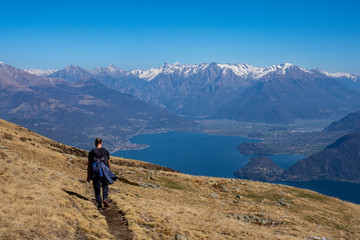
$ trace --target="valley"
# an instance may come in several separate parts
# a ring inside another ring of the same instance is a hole
[[[309,155],[317,152],[348,132],[344,130],[340,131],[324,132],[323,129],[329,126],[332,121],[330,120],[317,120],[299,121],[289,124],[280,124],[258,123],[242,122],[231,120],[197,120],[200,126],[196,131],[203,132],[209,134],[229,136],[242,136],[257,140],[258,143],[254,142],[253,145],[261,148],[256,151],[243,145],[239,146],[240,151],[244,153],[247,152],[247,155],[260,155],[265,153],[260,150],[263,145],[266,150],[270,149],[270,153],[268,152],[264,155],[273,154],[292,154]]]

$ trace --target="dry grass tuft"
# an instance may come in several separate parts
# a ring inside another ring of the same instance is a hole
[[[6,153],[4,153],[4,152],[0,150],[0,159],[6,159],[7,157]]]
[[[19,139],[24,142],[28,140],[28,138],[24,137],[20,137]]]
[[[4,139],[11,140],[13,139],[13,135],[12,135],[8,133],[4,133],[3,137],[4,135]]]

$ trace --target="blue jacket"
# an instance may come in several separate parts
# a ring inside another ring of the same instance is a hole
[[[108,165],[109,159],[109,152],[104,148],[94,148],[89,152],[88,161],[88,178],[92,180],[95,178],[105,177],[109,183],[110,184],[111,184],[117,179],[116,175],[111,172]]]
[[[103,175],[107,180],[109,184],[112,184],[115,180],[116,182],[117,178],[116,175],[112,173],[107,165],[106,165],[102,162],[100,162],[102,173],[103,171]]]

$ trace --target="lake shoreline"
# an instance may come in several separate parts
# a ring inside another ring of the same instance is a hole
[[[169,131],[165,133],[138,135],[131,138],[131,142],[137,144],[141,144],[149,146],[140,150],[123,150],[112,153],[112,155],[116,156],[145,161],[158,165],[168,167],[190,175],[238,179],[232,174],[237,170],[243,168],[249,160],[251,156],[243,156],[236,147],[242,142],[253,142],[257,140],[244,137],[232,136],[222,136],[214,135],[207,133]],[[287,182],[289,186],[304,188],[330,196],[334,196],[346,201],[357,203],[351,196],[353,189],[359,187],[360,193],[360,184],[353,183],[325,182],[309,182],[300,181],[296,182]],[[270,156],[276,163],[286,169],[305,156],[299,155],[278,154]],[[347,192],[341,193],[334,192],[331,192],[332,185],[336,186],[340,185],[342,189],[351,189]],[[276,184],[284,184],[285,182],[273,182]],[[313,184],[317,188],[311,188]]]

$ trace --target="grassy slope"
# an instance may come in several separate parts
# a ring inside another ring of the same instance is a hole
[[[360,239],[360,206],[305,190],[278,185],[230,179],[199,177],[168,171],[167,169],[143,162],[118,158],[113,158],[113,170],[121,179],[110,187],[110,196],[114,205],[124,213],[135,239],[172,239],[176,233],[183,235],[190,239],[303,239],[307,237],[318,236],[334,239]],[[86,174],[86,152],[54,142],[19,126],[0,120],[0,201],[0,239],[109,239],[114,238],[108,230],[106,219],[96,208],[93,202],[93,191],[91,185],[85,182]],[[143,188],[138,183],[151,183],[161,188]],[[215,197],[209,196],[216,193]]]

